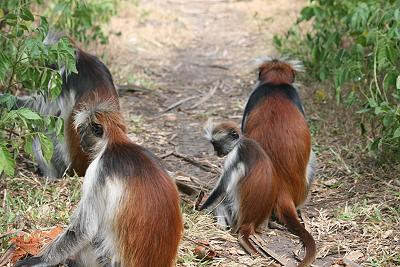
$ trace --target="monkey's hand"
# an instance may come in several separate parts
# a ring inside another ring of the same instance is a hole
[[[13,266],[16,267],[26,267],[30,266],[43,267],[48,267],[55,266],[48,263],[44,262],[41,256],[32,256],[34,257],[29,257],[19,261]]]
[[[205,195],[204,191],[201,190],[196,200],[194,208],[195,208],[195,210],[199,211],[203,209],[200,206],[199,208],[201,201],[202,203],[202,201],[204,197],[204,193]]]

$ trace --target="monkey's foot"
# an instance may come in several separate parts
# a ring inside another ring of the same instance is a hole
[[[240,234],[238,236],[238,241],[239,243],[247,253],[254,257],[256,257],[258,256],[257,249],[251,244],[249,239]]]

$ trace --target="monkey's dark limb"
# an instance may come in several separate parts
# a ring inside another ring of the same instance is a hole
[[[200,203],[201,203],[203,198],[204,198],[204,191],[200,191],[200,192],[196,200],[194,208],[196,209],[194,210],[201,210],[199,209]]]
[[[217,199],[220,199],[226,195],[226,182],[225,180],[228,176],[229,178],[229,173],[225,172],[224,172],[219,180],[217,185],[216,186],[212,191],[208,197],[205,201],[199,208],[199,210],[207,209],[217,201]]]
[[[265,256],[271,257],[284,266],[290,266],[290,264],[284,259],[273,251],[267,248],[267,247],[263,239],[257,234],[254,234],[250,236],[250,240],[256,244],[256,249],[262,256],[267,257]]]
[[[17,262],[14,267],[18,267],[33,266],[37,265],[41,263],[43,263],[43,259],[40,257],[29,257],[27,258],[26,258]]]

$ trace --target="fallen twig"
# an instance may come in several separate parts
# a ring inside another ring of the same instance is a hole
[[[0,266],[6,266],[9,262],[12,257],[15,250],[15,246],[14,244],[10,246],[5,253],[0,259]]]
[[[181,192],[187,195],[193,195],[197,194],[197,190],[196,190],[192,187],[187,184],[177,180],[175,180],[175,182],[180,192]]]
[[[169,157],[171,154],[172,156],[174,152],[173,151],[169,151],[159,156],[162,160],[163,159]]]
[[[222,82],[217,82],[215,86],[212,87],[210,91],[206,94],[196,103],[192,106],[191,105],[190,109],[194,109],[205,102],[214,95],[218,88],[221,86]]]
[[[5,237],[6,237],[10,235],[17,234],[23,232],[21,229],[18,229],[14,230],[8,231],[5,233],[0,235],[0,240],[4,238]]]
[[[300,213],[300,217],[303,222],[305,228],[308,232],[312,232],[311,231],[308,221],[309,221],[309,219],[305,214],[305,213],[300,210],[299,213]]]
[[[191,65],[197,66],[199,67],[210,68],[214,68],[226,70],[229,70],[229,67],[221,65],[213,64],[205,64],[207,65],[195,63],[191,63]]]
[[[175,152],[171,154],[185,161],[195,166],[196,166],[205,171],[214,173],[219,174],[219,171],[215,170],[214,166],[212,166],[206,163],[199,162],[189,156],[180,154],[180,153]]]
[[[349,259],[345,257],[343,258],[343,262],[346,266],[353,267],[362,267],[362,266]]]
[[[196,96],[191,96],[180,100],[171,105],[162,111],[162,113],[163,113],[167,112],[184,103],[200,96],[201,95],[194,95]]]
[[[286,260],[273,251],[267,248],[265,243],[263,239],[257,234],[254,234],[250,236],[250,240],[254,242],[257,245],[255,246],[261,250],[258,250],[263,257],[267,256],[271,257],[284,266],[288,266],[288,264],[287,260]]]
[[[149,92],[154,90],[152,90],[142,86],[140,86],[133,84],[129,84],[125,85],[117,85],[117,90],[119,91],[136,92]]]

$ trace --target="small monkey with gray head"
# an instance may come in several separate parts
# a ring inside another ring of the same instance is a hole
[[[72,259],[75,266],[93,267],[98,266],[133,267],[170,267],[174,265],[179,243],[182,235],[183,227],[179,204],[179,196],[175,184],[164,169],[156,156],[146,149],[132,142],[126,134],[126,127],[121,116],[117,99],[104,100],[100,99],[94,99],[93,104],[83,104],[77,107],[74,116],[74,128],[79,135],[82,150],[91,157],[91,162],[86,172],[83,183],[81,200],[71,219],[69,227],[37,256],[22,260],[15,266],[53,266]]]
[[[255,233],[259,227],[268,219],[273,211],[276,200],[276,190],[274,190],[274,170],[271,162],[268,156],[259,145],[256,141],[245,137],[240,134],[240,130],[236,124],[232,122],[225,122],[215,125],[209,123],[206,127],[206,137],[212,144],[217,155],[221,157],[227,155],[224,166],[224,170],[216,185],[204,203],[197,210],[202,210],[208,208],[223,197],[222,201],[216,208],[216,214],[218,223],[223,226],[230,226],[233,232],[238,232],[240,244],[250,253],[256,252],[256,250],[249,240],[249,236]]]

